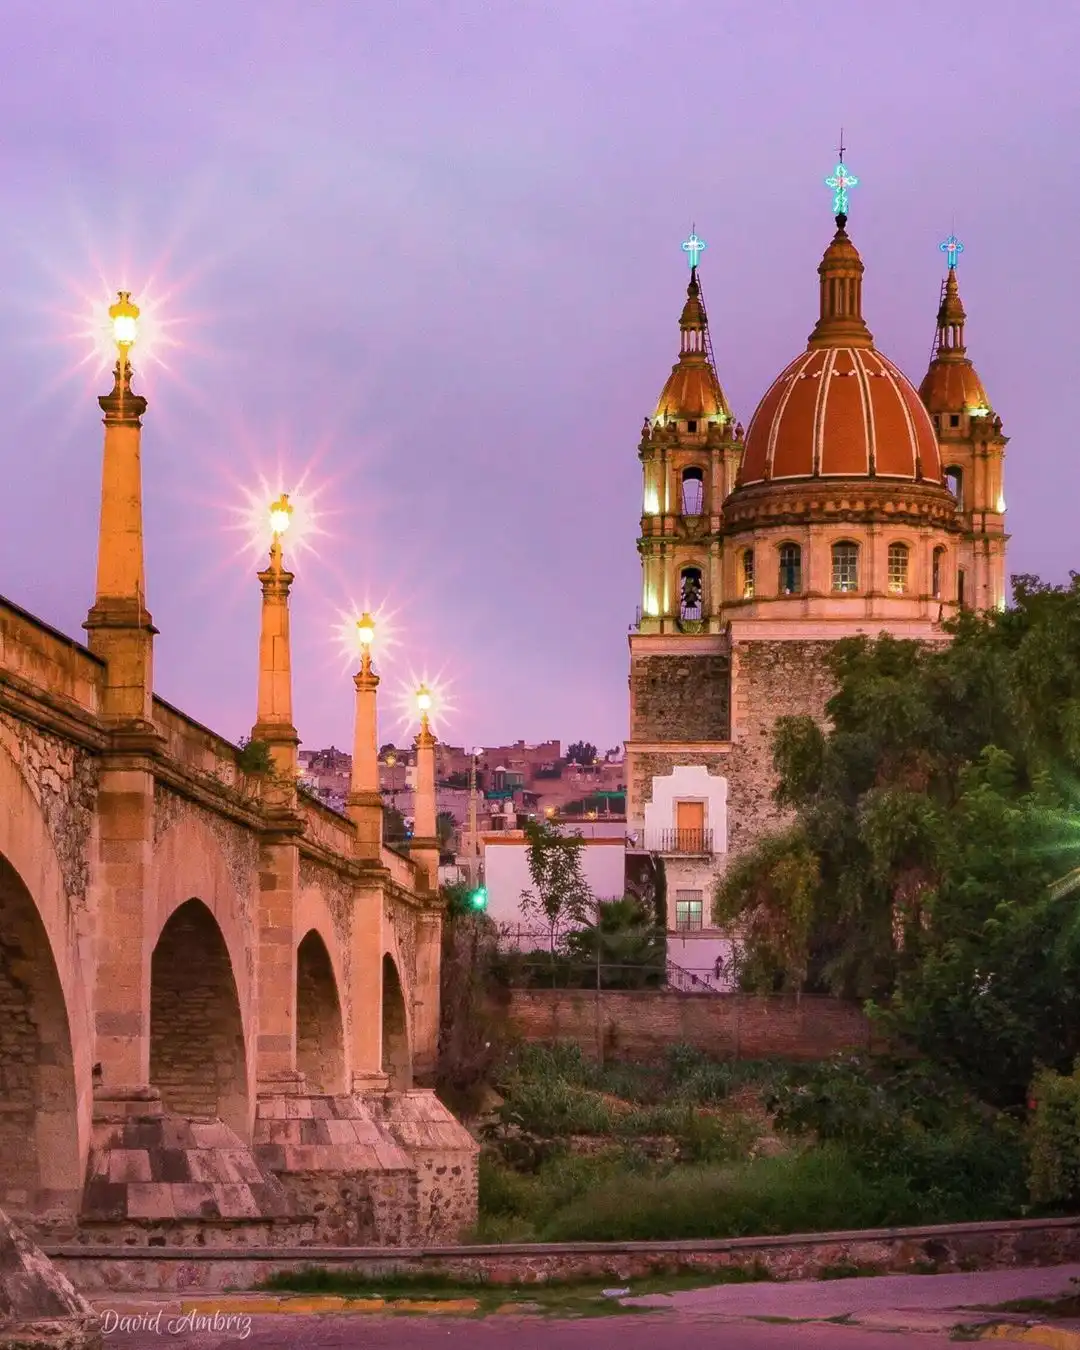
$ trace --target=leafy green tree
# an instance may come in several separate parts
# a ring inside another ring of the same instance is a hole
[[[632,895],[618,899],[598,902],[590,925],[567,933],[564,946],[568,955],[582,963],[584,976],[595,969],[599,958],[601,985],[610,988],[638,988],[661,983],[666,971],[666,941],[664,932],[658,929],[648,906]]]
[[[582,872],[584,840],[580,832],[565,834],[545,820],[525,822],[524,830],[527,844],[527,859],[532,888],[521,891],[520,903],[522,912],[544,922],[547,928],[550,950],[554,953],[562,929],[568,924],[583,924],[588,920],[594,899]]]
[[[964,615],[952,626],[952,642],[919,644],[887,638],[838,642],[830,658],[836,685],[825,728],[807,718],[781,719],[773,739],[779,803],[792,809],[791,824],[733,863],[717,891],[715,918],[742,933],[739,976],[747,987],[822,991],[890,1003],[887,1022],[897,1034],[951,1066],[987,1096],[1019,1100],[1036,1061],[1066,1069],[1077,1048],[1080,929],[1073,918],[1080,873],[1056,888],[1052,884],[1076,867],[1075,785],[1080,777],[1080,577],[1063,587],[1046,586],[1027,576],[1014,579],[1014,604],[1000,614]]]
[[[567,763],[577,763],[585,767],[590,766],[596,762],[597,754],[597,747],[591,743],[579,741],[569,745],[566,755]]]

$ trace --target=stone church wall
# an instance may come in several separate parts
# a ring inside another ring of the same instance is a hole
[[[828,641],[769,640],[739,642],[733,649],[732,688],[734,738],[724,771],[729,778],[728,819],[728,845],[731,855],[747,851],[760,836],[785,824],[789,815],[776,805],[772,796],[776,781],[772,758],[772,738],[776,721],[783,716],[809,715],[824,724],[825,706],[835,687],[826,659],[835,644]]]
[[[631,739],[635,741],[725,742],[730,736],[729,679],[729,657],[721,654],[641,654],[633,660],[631,701],[632,713]]]

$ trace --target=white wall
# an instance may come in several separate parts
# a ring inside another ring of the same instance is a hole
[[[670,934],[667,939],[667,959],[717,990],[729,990],[735,986],[730,976],[730,970],[733,945],[729,939],[718,937],[714,935]],[[723,963],[724,973],[718,977],[715,972],[717,959]]]
[[[676,801],[702,801],[705,805],[704,829],[712,832],[712,847],[715,854],[727,853],[727,809],[728,781],[724,776],[710,774],[704,765],[675,766],[670,773],[652,777],[652,800],[644,806],[644,847],[651,849],[661,833],[676,828]]]
[[[488,895],[488,914],[495,922],[513,927],[543,927],[543,920],[528,919],[521,913],[520,900],[522,890],[533,889],[528,867],[527,846],[522,836],[516,835],[504,840],[488,835],[483,840],[484,881]],[[603,839],[585,839],[582,849],[582,873],[594,897],[598,899],[621,897],[625,891],[625,839],[618,837]]]

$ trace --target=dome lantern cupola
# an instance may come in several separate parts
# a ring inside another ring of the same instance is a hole
[[[653,414],[653,421],[657,423],[682,420],[726,423],[730,418],[730,410],[713,363],[707,316],[698,275],[698,260],[706,245],[692,229],[690,237],[682,246],[691,268],[686,300],[679,320],[680,334],[679,358],[665,384]]]
[[[986,416],[992,409],[980,378],[967,354],[965,338],[966,313],[960,296],[957,275],[957,259],[964,246],[953,234],[939,246],[948,258],[947,276],[943,284],[938,312],[935,352],[918,392],[932,416]]]

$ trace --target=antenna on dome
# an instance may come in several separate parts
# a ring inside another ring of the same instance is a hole
[[[849,202],[848,190],[858,185],[859,179],[848,172],[844,163],[845,148],[842,128],[841,127],[838,151],[838,161],[833,175],[825,180],[825,184],[834,191],[833,211],[838,229],[842,230],[846,227]]]

